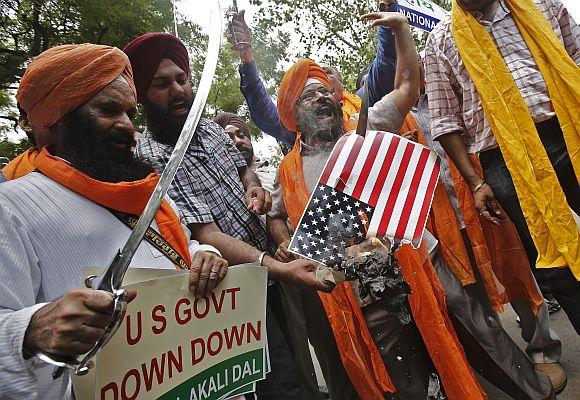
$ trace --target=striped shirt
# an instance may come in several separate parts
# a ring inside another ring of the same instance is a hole
[[[25,360],[21,350],[26,330],[33,314],[47,303],[61,297],[68,291],[82,286],[84,266],[107,266],[117,250],[121,248],[130,235],[130,229],[108,210],[39,173],[31,173],[22,178],[0,184],[0,301],[0,399],[38,399],[47,400],[72,398],[69,372],[56,380],[52,379],[53,366],[45,363],[35,357]],[[174,265],[162,253],[146,242],[142,242],[131,263],[131,267],[163,269],[175,269]],[[201,247],[196,241],[190,241],[191,256],[198,250],[217,251],[210,246]],[[189,238],[190,234],[184,225],[184,230]],[[154,222],[151,227],[158,229]]]
[[[425,58],[426,90],[429,100],[432,134],[434,138],[453,132],[461,132],[469,153],[478,153],[498,146],[484,113],[481,99],[467,71],[459,54],[451,32],[451,18],[449,14],[431,33],[427,41]],[[505,62],[528,108],[535,123],[547,120],[555,115],[545,82],[533,57],[516,25],[511,13],[504,1],[500,0],[496,14],[491,22],[482,20],[482,14],[475,11],[474,16],[489,32]],[[558,38],[576,64],[580,64],[580,28],[573,20],[560,0],[533,0],[547,19]]]
[[[245,191],[238,172],[238,168],[245,167],[246,163],[229,136],[221,127],[213,122],[202,119],[196,129],[197,144],[192,141],[172,183],[168,193],[180,210],[182,221],[187,224],[204,224],[214,222],[225,234],[241,240],[263,251],[269,249],[265,226],[255,214],[248,210],[245,201]],[[137,157],[150,164],[160,173],[165,168],[174,147],[156,142],[151,133],[146,131],[138,140],[136,150]]]

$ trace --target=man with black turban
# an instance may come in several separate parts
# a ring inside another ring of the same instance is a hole
[[[253,262],[259,262],[268,267],[270,279],[294,281],[306,287],[322,290],[331,289],[315,279],[315,266],[310,261],[298,260],[284,264],[271,257],[268,252],[275,249],[267,236],[264,224],[258,217],[271,209],[271,198],[269,192],[263,189],[257,176],[248,166],[230,138],[220,126],[209,120],[201,119],[182,163],[169,189],[169,194],[181,210],[181,218],[191,230],[194,238],[214,245],[231,265]],[[127,45],[124,49],[134,67],[134,77],[138,100],[144,107],[148,127],[139,139],[136,148],[136,155],[156,168],[158,172],[163,170],[179,136],[193,102],[193,94],[189,79],[190,73],[187,50],[177,37],[163,33],[151,33],[137,38]],[[257,383],[257,394],[262,399],[301,399],[299,386],[296,381],[296,369],[291,359],[289,349],[269,306],[267,312],[268,343],[270,354],[271,370],[266,380]],[[278,289],[273,284],[269,289],[269,294]]]

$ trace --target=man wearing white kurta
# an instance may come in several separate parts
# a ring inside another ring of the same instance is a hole
[[[111,47],[85,44],[60,46],[48,50],[33,60],[22,80],[17,95],[19,103],[28,115],[31,125],[52,135],[54,145],[43,148],[34,162],[37,170],[19,179],[2,183],[0,196],[0,344],[0,399],[60,399],[72,397],[70,374],[65,373],[55,380],[52,376],[54,367],[36,357],[41,353],[57,358],[75,357],[88,351],[103,334],[111,318],[113,299],[108,293],[89,289],[75,289],[82,285],[84,266],[107,266],[118,249],[122,248],[132,230],[121,221],[121,214],[141,214],[158,180],[151,167],[134,160],[132,152],[134,130],[131,119],[135,111],[136,102],[129,61],[122,51]],[[151,225],[179,257],[181,268],[191,267],[189,284],[196,296],[207,295],[227,273],[227,263],[212,246],[201,246],[190,238],[190,232],[179,223],[178,213],[166,198]],[[175,269],[176,261],[147,242],[142,241],[131,263],[131,267]],[[128,295],[130,300],[136,296],[134,292]]]

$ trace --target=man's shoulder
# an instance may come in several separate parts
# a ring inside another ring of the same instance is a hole
[[[147,129],[139,137],[136,142],[135,150],[138,157],[143,158],[147,158],[165,153],[170,150],[165,148],[170,147],[158,142]]]
[[[202,118],[199,123],[197,128],[198,132],[201,131],[207,135],[218,140],[223,141],[227,135],[222,127],[216,123],[208,119]]]
[[[54,186],[58,186],[58,183],[39,172],[31,172],[17,179],[7,181],[2,183],[0,193],[0,198],[6,198],[28,193],[33,188],[41,188]]]
[[[53,180],[38,172],[31,172],[23,177],[5,182],[1,184],[0,197],[0,207],[6,212],[25,215],[42,211],[45,205],[59,202],[59,198],[66,193],[77,195]]]
[[[429,34],[427,42],[428,44],[430,43],[434,45],[439,44],[443,42],[452,35],[451,30],[451,13],[446,14],[441,20],[433,29]]]

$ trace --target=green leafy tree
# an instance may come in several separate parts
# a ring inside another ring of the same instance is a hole
[[[31,147],[31,144],[26,137],[16,142],[5,138],[5,139],[0,140],[0,168],[4,167],[9,161],[27,149]]]
[[[337,67],[342,73],[344,82],[347,89],[353,90],[356,77],[360,70],[370,64],[374,58],[376,50],[376,32],[369,30],[369,23],[361,20],[360,15],[377,10],[377,0],[281,0],[265,2],[261,0],[251,0],[252,4],[259,8],[257,15],[259,25],[267,27],[270,31],[283,30],[288,32],[300,42],[301,46],[294,49],[291,55],[295,59],[301,57],[314,57],[319,62]],[[421,31],[413,29],[414,37],[419,50],[424,48],[427,34]],[[434,0],[433,2],[449,10],[450,6],[450,0]]]
[[[2,62],[0,73],[0,86],[13,85],[18,82],[24,71],[26,61],[51,47],[60,44],[88,42],[122,47],[130,40],[143,33],[161,30],[172,22],[171,0],[117,0],[113,2],[102,0],[0,0],[0,7],[4,10],[0,19],[0,55]]]
[[[218,64],[209,96],[206,105],[205,114],[209,119],[222,112],[232,112],[246,118],[249,123],[250,132],[255,140],[261,136],[261,131],[251,123],[245,100],[240,90],[240,79],[238,68],[240,62],[238,54],[231,49],[231,45],[226,41],[226,31],[224,31]],[[290,41],[290,35],[284,32],[273,34],[269,30],[268,26],[259,22],[251,25],[252,21],[248,21],[253,33],[253,42],[254,56],[259,67],[261,76],[269,93],[274,96],[284,73],[282,63],[289,60],[287,51]],[[178,30],[180,37],[189,46],[192,71],[192,82],[194,87],[198,84],[204,64],[207,47],[207,37],[199,26],[187,21],[180,21]],[[227,26],[226,20],[223,26]]]
[[[352,89],[356,76],[361,69],[372,62],[376,47],[375,33],[368,28],[368,23],[361,20],[360,15],[373,11],[376,7],[376,2],[372,0],[332,0],[323,2],[316,0],[279,0],[275,2],[263,2],[259,0],[250,0],[253,5],[259,7],[257,14],[258,23],[272,31],[276,30],[289,31],[300,43],[300,47],[295,49],[293,53],[294,58],[303,57],[316,57],[317,61],[337,67],[342,73],[346,86]]]

